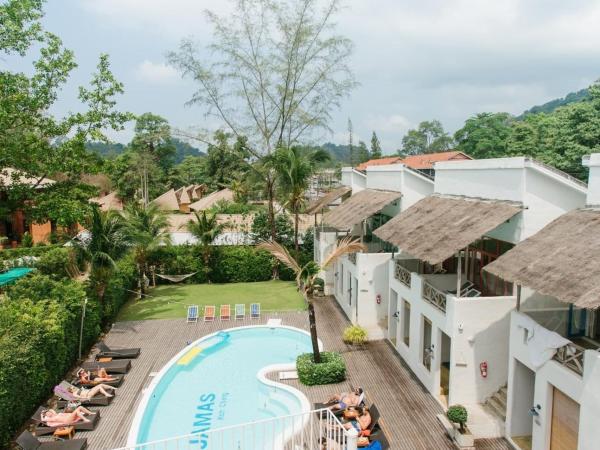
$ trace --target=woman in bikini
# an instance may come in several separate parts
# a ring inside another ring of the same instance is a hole
[[[94,373],[80,369],[77,373],[78,378],[81,384],[92,384],[104,382],[109,382],[117,380],[106,372],[105,368],[100,368]]]
[[[73,412],[67,413],[59,413],[52,409],[42,411],[41,416],[41,422],[50,427],[57,427],[70,426],[80,421],[89,422],[91,421],[84,416],[94,413],[80,405]]]
[[[90,389],[82,388],[71,388],[70,391],[76,399],[81,400],[91,399],[99,393],[103,394],[107,397],[111,397],[115,394],[109,394],[107,390],[112,390],[114,391],[118,388],[104,384],[98,384]]]

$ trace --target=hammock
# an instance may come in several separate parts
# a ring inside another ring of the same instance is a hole
[[[167,280],[176,283],[180,282],[196,274],[197,272],[192,273],[177,275],[170,275],[160,274],[156,273],[156,276]]]

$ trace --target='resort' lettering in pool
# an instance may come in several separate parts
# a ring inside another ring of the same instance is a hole
[[[305,331],[289,327],[276,327],[256,326],[235,328],[205,337],[189,345],[171,359],[154,379],[146,391],[137,410],[129,436],[128,445],[147,443],[176,437],[189,435],[186,441],[195,448],[207,449],[211,448],[211,438],[216,439],[215,430],[249,422],[300,413],[308,401],[299,391],[284,389],[270,385],[257,377],[257,373],[266,366],[277,364],[293,364],[299,354],[309,352],[311,348],[310,337]],[[258,434],[252,437],[256,450],[268,447],[270,436],[262,435],[258,426]],[[228,438],[227,432],[219,432],[219,441]]]

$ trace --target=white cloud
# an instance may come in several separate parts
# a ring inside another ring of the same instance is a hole
[[[155,63],[145,59],[136,69],[136,77],[140,80],[154,84],[162,84],[169,83],[179,78],[179,74],[174,68],[163,63]]]
[[[394,114],[387,116],[368,116],[364,124],[366,128],[378,132],[404,133],[411,127],[411,123],[405,116],[398,114]]]

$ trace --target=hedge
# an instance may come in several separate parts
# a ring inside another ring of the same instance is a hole
[[[9,260],[19,258],[25,256],[34,256],[38,257],[53,249],[62,247],[64,246],[56,244],[58,245],[49,245],[35,246],[30,248],[26,247],[7,248],[0,250],[0,260]]]
[[[35,267],[42,273],[56,280],[66,279],[70,277],[69,268],[74,265],[75,258],[72,249],[65,247],[54,247],[43,253],[35,263]]]
[[[336,352],[321,352],[321,363],[315,365],[312,352],[299,355],[296,362],[296,366],[300,382],[308,386],[336,383],[346,380],[346,367],[345,362],[341,354]]]

